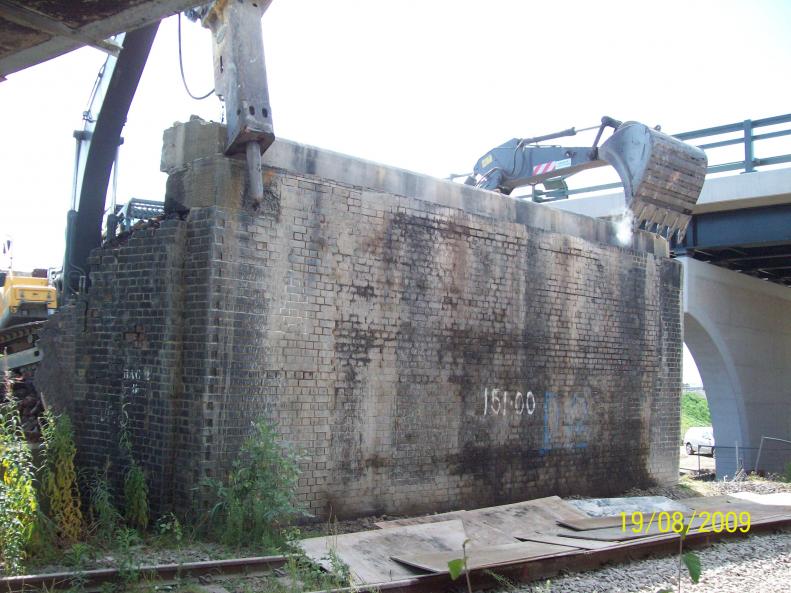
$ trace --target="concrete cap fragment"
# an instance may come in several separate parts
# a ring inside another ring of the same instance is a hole
[[[160,167],[161,171],[170,174],[182,168],[188,163],[198,159],[222,153],[225,145],[225,126],[217,122],[206,121],[197,116],[193,115],[188,122],[177,122],[163,132],[163,146]]]

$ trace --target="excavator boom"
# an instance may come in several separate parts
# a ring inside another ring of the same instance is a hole
[[[475,164],[474,176],[467,181],[482,188],[509,194],[518,187],[545,184],[550,181],[560,181],[583,170],[609,165],[614,168],[622,180],[626,202],[635,217],[635,225],[670,238],[673,234],[682,239],[704,182],[707,160],[704,152],[675,138],[637,122],[621,122],[605,117],[592,147],[569,147],[536,144],[540,141],[577,134],[575,128],[537,138],[525,139],[513,139],[490,151]],[[597,146],[603,132],[609,126],[615,131],[601,146]]]

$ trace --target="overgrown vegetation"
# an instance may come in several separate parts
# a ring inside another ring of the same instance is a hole
[[[124,481],[125,517],[127,524],[132,527],[144,532],[148,525],[148,492],[144,474],[138,463],[132,463],[126,473]]]
[[[44,495],[46,514],[55,525],[57,537],[65,544],[70,544],[78,541],[82,534],[84,525],[74,460],[76,452],[72,425],[68,416],[64,415],[57,417],[47,410],[42,431],[44,446],[44,462],[41,473],[41,489]]]
[[[4,574],[19,574],[24,571],[26,557],[33,556],[40,562],[61,562],[81,571],[93,556],[94,546],[113,550],[125,577],[134,574],[130,551],[146,528],[149,514],[145,477],[141,469],[135,462],[124,421],[121,428],[121,449],[128,457],[128,469],[124,476],[124,515],[117,510],[108,481],[109,463],[103,472],[80,480],[75,465],[76,450],[72,425],[68,416],[45,413],[42,424],[41,466],[36,469],[30,446],[26,440],[15,401],[0,403],[0,561]],[[79,483],[88,494],[88,519],[83,514]],[[73,590],[81,590],[77,583]]]
[[[25,440],[18,411],[14,401],[0,403],[0,559],[3,564],[3,571],[7,574],[17,574],[22,570],[25,557],[25,551],[33,533],[38,507],[34,484],[34,467],[31,453]]]
[[[708,404],[706,398],[699,394],[692,392],[683,392],[681,399],[681,440],[689,427],[700,426],[711,426],[711,418]]]
[[[277,442],[275,432],[266,421],[253,422],[253,433],[243,444],[226,481],[211,479],[203,480],[216,501],[210,512],[211,534],[228,546],[254,545],[267,550],[281,549],[286,542],[281,532],[284,527],[302,512],[294,499],[299,473],[298,458],[295,452]]]
[[[124,477],[125,518],[129,526],[144,531],[148,525],[148,492],[147,485],[143,471],[137,463],[134,456],[131,440],[128,430],[128,413],[124,402],[121,409],[120,438],[120,447],[123,454],[127,457],[128,467]]]
[[[0,404],[0,447],[2,467],[0,490],[0,561],[6,574],[22,574],[26,560],[64,565],[74,572],[70,591],[81,592],[86,584],[85,574],[99,559],[111,557],[122,578],[111,590],[120,591],[141,587],[140,563],[145,545],[161,548],[182,548],[198,532],[237,550],[249,546],[259,553],[281,553],[287,557],[284,575],[267,579],[266,590],[296,593],[300,591],[346,587],[352,583],[351,571],[332,550],[326,557],[331,570],[325,571],[305,556],[296,543],[302,536],[298,529],[288,526],[304,513],[295,498],[299,475],[299,458],[292,449],[279,443],[276,432],[264,421],[254,422],[251,435],[243,444],[226,480],[205,480],[210,511],[185,526],[173,512],[159,517],[151,531],[146,476],[135,458],[129,433],[126,406],[122,405],[119,432],[120,458],[97,472],[78,472],[75,466],[76,451],[73,426],[68,416],[47,413],[43,427],[42,466],[35,469],[33,457],[21,429],[21,422],[14,403]],[[120,474],[120,488],[113,490],[111,476],[118,476],[119,466],[128,468]]]
[[[116,531],[121,523],[121,516],[114,503],[113,496],[108,483],[109,461],[103,471],[95,474],[90,478],[88,486],[90,498],[90,515],[91,531],[97,541],[101,545],[106,545],[112,542]]]

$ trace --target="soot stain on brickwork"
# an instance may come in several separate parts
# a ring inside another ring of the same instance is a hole
[[[117,407],[124,366],[151,367],[150,379],[140,384],[148,407],[132,407],[135,430],[150,440],[146,469],[154,475],[168,475],[178,486],[157,487],[160,509],[172,504],[205,475],[221,476],[248,429],[251,417],[262,412],[273,419],[284,438],[306,451],[299,494],[312,512],[351,515],[369,512],[418,512],[493,504],[552,494],[608,494],[627,485],[672,477],[676,470],[664,459],[676,444],[653,438],[658,428],[678,436],[670,406],[678,369],[663,369],[653,356],[675,362],[679,343],[678,279],[650,256],[430,204],[410,197],[375,193],[326,180],[276,170],[277,210],[193,208],[176,237],[154,232],[130,246],[121,265],[100,259],[94,270],[105,279],[95,283],[84,310],[59,327],[87,327],[74,336],[75,375],[87,410]],[[94,462],[110,451],[112,437],[89,413],[81,420]],[[161,310],[161,316],[138,332],[136,318]],[[625,445],[615,437],[633,431],[639,434]],[[140,300],[125,278],[140,282]],[[157,263],[151,255],[162,251],[169,257]],[[135,338],[122,350],[124,331]],[[156,448],[163,449],[167,461],[157,461]]]

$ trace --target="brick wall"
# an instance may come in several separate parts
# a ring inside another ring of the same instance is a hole
[[[114,420],[102,412],[126,400],[135,444],[161,508],[181,505],[201,476],[222,476],[256,416],[272,419],[283,439],[305,452],[299,495],[314,514],[402,513],[465,508],[555,494],[608,495],[633,487],[677,479],[681,342],[678,264],[666,258],[666,245],[641,232],[628,249],[619,247],[608,224],[491,194],[281,142],[269,154],[265,204],[249,204],[244,193],[244,165],[215,155],[170,164],[169,202],[191,208],[189,216],[137,234],[125,245],[95,253],[90,292],[77,307],[61,315],[84,319],[84,330],[76,332],[74,376],[81,442],[90,443],[92,463],[112,451]],[[55,329],[47,339],[45,369],[63,336]],[[344,165],[335,176],[324,171],[336,161]]]

